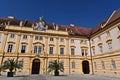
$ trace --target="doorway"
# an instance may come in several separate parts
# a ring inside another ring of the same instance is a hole
[[[40,60],[38,59],[34,59],[32,63],[32,72],[30,73],[35,74],[39,74],[40,66]]]
[[[82,64],[83,73],[85,74],[89,74],[90,70],[89,72],[89,62],[87,61],[83,61]]]

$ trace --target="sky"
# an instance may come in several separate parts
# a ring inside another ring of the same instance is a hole
[[[106,18],[110,16],[114,10],[116,10],[120,8],[120,0],[0,0],[0,17],[4,17],[7,18],[9,16],[13,16],[17,19],[28,20],[39,20],[39,17],[43,16],[43,17],[46,22],[60,24],[67,25],[74,24],[76,26],[88,27],[89,28],[94,27]]]

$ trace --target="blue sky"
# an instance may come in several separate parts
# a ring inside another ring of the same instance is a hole
[[[20,19],[34,20],[38,20],[40,16],[43,16],[45,21],[48,22],[52,23],[68,25],[72,23],[76,25],[77,26],[90,27],[94,27],[98,24],[103,20],[109,16],[110,16],[113,11],[120,8],[120,0],[0,0],[0,17],[14,16],[15,18]]]

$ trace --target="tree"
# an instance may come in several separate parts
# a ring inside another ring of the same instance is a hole
[[[54,71],[54,75],[57,76],[59,76],[59,71],[63,72],[64,70],[63,64],[59,62],[56,60],[54,61],[53,61],[49,64],[48,68],[48,72],[50,72]]]
[[[10,73],[9,71],[7,76],[9,77],[13,77],[13,70],[20,69],[22,69],[22,65],[18,63],[18,61],[13,58],[14,59],[9,59],[5,61],[2,67],[2,69],[7,70],[5,69],[9,69]]]

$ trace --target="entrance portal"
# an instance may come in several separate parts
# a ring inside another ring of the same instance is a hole
[[[38,59],[34,59],[32,63],[32,72],[30,73],[35,74],[39,74],[40,66],[40,60]]]
[[[85,74],[89,74],[90,70],[89,72],[89,62],[87,61],[83,61],[82,64],[83,73]]]

